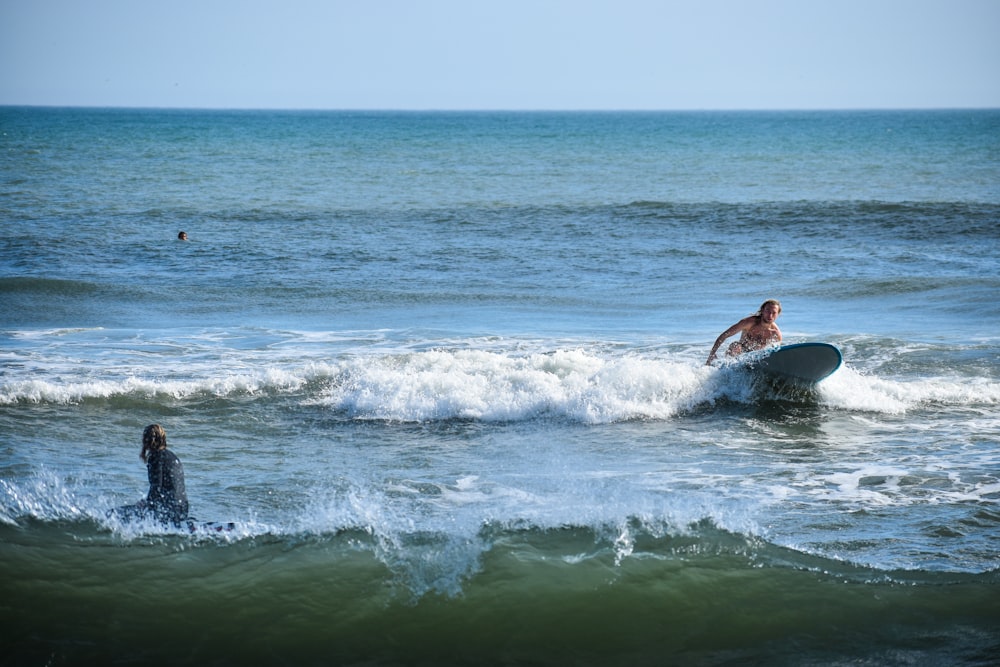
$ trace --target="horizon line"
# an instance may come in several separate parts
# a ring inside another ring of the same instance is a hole
[[[49,104],[0,102],[0,108],[80,109],[107,110],[190,111],[304,112],[429,113],[636,113],[731,112],[847,112],[902,111],[991,111],[1000,110],[1000,106],[878,106],[836,107],[686,107],[664,108],[558,107],[453,107],[355,107],[235,106],[183,106],[88,104]]]

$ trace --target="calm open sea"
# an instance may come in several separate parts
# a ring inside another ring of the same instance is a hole
[[[1000,652],[1000,111],[596,113],[462,113],[167,111],[0,107],[0,662],[9,665],[736,665],[990,665]],[[766,386],[738,368],[703,365],[715,336],[769,298],[779,298],[785,342],[828,341],[842,348],[846,365],[811,392]],[[145,495],[145,469],[138,457],[142,428],[158,421],[184,465],[192,514],[202,521],[234,522],[232,532],[184,531],[109,521],[106,511]]]

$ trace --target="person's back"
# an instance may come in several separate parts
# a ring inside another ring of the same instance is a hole
[[[159,520],[178,523],[186,519],[189,507],[185,488],[183,467],[177,456],[172,452],[164,448],[149,451],[147,461],[149,491],[147,497],[147,506]]]

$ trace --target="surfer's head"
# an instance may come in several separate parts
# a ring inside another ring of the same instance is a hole
[[[781,312],[782,308],[780,302],[775,299],[767,299],[760,307],[760,308],[755,315],[759,320],[763,318],[765,311],[774,310],[774,316],[772,320],[777,318],[777,317]]]
[[[151,424],[144,429],[142,441],[141,459],[146,463],[149,452],[164,449],[167,447],[166,433],[162,426],[158,424]]]

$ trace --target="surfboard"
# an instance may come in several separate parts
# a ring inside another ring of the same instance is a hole
[[[833,374],[840,366],[843,360],[842,353],[836,346],[826,343],[810,342],[785,345],[765,351],[762,356],[758,356],[748,363],[749,367],[770,376],[803,384],[815,384]]]
[[[236,528],[235,523],[229,522],[217,522],[213,521],[203,522],[193,517],[189,517],[177,523],[166,522],[161,525],[177,528],[186,529],[191,533],[231,532]],[[143,521],[157,521],[138,505],[127,505],[106,511],[107,518],[114,518],[123,523],[131,523]]]
[[[199,522],[196,520],[186,520],[186,527],[192,534],[202,532],[212,533],[213,532],[230,532],[234,530],[236,526],[231,522]]]

